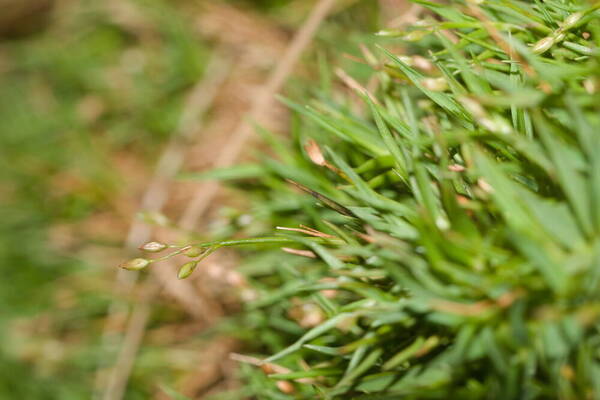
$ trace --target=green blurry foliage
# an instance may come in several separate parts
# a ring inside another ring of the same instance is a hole
[[[141,158],[140,169],[153,164],[153,158],[174,128],[185,91],[201,76],[209,50],[192,31],[186,17],[170,3],[157,1],[121,2],[134,8],[140,26],[117,18],[102,2],[84,1],[63,3],[55,9],[54,20],[43,33],[0,43],[0,267],[3,277],[0,283],[0,398],[55,399],[79,399],[89,397],[94,385],[94,372],[104,361],[98,344],[109,299],[113,271],[102,281],[104,260],[87,258],[77,253],[87,245],[84,240],[100,245],[117,246],[123,238],[92,233],[65,249],[57,249],[52,236],[56,227],[80,223],[100,211],[113,210],[112,201],[127,188],[116,167],[119,158]],[[133,387],[127,398],[147,398],[151,390],[144,374]]]

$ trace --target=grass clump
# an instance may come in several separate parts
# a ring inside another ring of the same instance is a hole
[[[598,320],[600,313],[600,112],[599,3],[555,0],[530,2],[508,0],[431,2],[419,0],[422,19],[403,31],[380,31],[379,62],[370,60],[379,88],[370,93],[358,85],[355,90],[363,105],[334,96],[326,83],[306,108],[288,101],[299,116],[290,145],[276,144],[278,160],[267,160],[257,167],[232,169],[228,178],[243,170],[244,176],[261,178],[254,191],[256,218],[293,228],[279,236],[287,254],[265,251],[243,266],[259,297],[249,305],[246,324],[261,341],[258,351],[275,353],[263,361],[270,378],[251,373],[251,384],[260,398],[455,399],[600,399],[600,372]],[[208,243],[207,253],[221,245]]]

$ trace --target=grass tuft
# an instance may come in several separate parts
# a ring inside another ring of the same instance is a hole
[[[359,112],[349,99],[318,92],[307,106],[283,100],[299,117],[292,144],[278,144],[287,152],[256,167],[247,166],[212,174],[244,181],[248,176],[260,182],[252,197],[258,201],[255,214],[274,226],[304,227],[264,241],[285,244],[286,251],[266,250],[243,265],[259,299],[248,307],[247,326],[260,340],[259,351],[272,354],[264,363],[279,363],[290,371],[267,379],[250,374],[261,383],[255,393],[261,398],[392,399],[492,399],[600,398],[600,361],[596,355],[600,339],[596,322],[600,314],[600,100],[600,32],[599,3],[554,0],[530,2],[509,0],[430,2],[419,0],[424,9],[420,20],[405,31],[385,31],[378,43],[380,61],[370,74],[379,82],[378,90],[359,94],[365,112]],[[293,383],[293,393],[276,392],[280,380]],[[211,243],[212,248],[235,243]],[[293,180],[293,185],[281,184],[284,179]]]

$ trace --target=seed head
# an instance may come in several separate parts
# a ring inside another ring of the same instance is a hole
[[[143,258],[136,258],[125,262],[120,265],[120,267],[124,269],[136,271],[141,270],[148,266],[150,264],[150,260]]]
[[[309,139],[305,146],[305,150],[307,154],[311,161],[317,165],[322,166],[326,165],[326,161],[318,144],[313,139]]]
[[[204,251],[201,247],[196,246],[192,246],[187,250],[182,253],[188,257],[193,258],[200,256]]]
[[[561,24],[561,29],[566,30],[573,28],[581,19],[583,17],[583,13],[581,12],[576,12],[567,17],[563,22],[562,26]]]
[[[184,264],[179,268],[178,275],[178,279],[184,279],[190,276],[196,267],[198,263],[197,261],[191,261]]]
[[[282,392],[286,394],[290,394],[294,392],[295,390],[293,384],[288,381],[280,380],[276,382],[276,384],[277,388]]]
[[[411,58],[412,62],[413,63],[409,65],[413,65],[417,68],[426,72],[430,72],[434,69],[433,65],[430,61],[423,57],[418,55],[416,55]]]
[[[589,94],[593,94],[597,92],[598,90],[598,82],[596,81],[592,78],[588,78],[583,82],[583,86],[587,92]]]
[[[404,55],[400,55],[398,56],[397,56],[399,60],[406,64],[410,66],[413,66],[414,61],[412,57]]]
[[[397,30],[381,30],[375,33],[377,36],[386,37],[393,37],[400,36],[401,34],[401,32]]]
[[[167,226],[170,224],[170,220],[163,214],[159,212],[145,212],[147,213],[142,213],[141,216],[144,220],[151,224],[159,226]]]
[[[486,114],[483,108],[480,103],[473,99],[468,97],[462,97],[459,99],[461,103],[473,116],[477,118],[481,118],[485,117]]]
[[[414,42],[419,41],[432,32],[431,30],[414,30],[404,35],[403,38],[405,41]]]
[[[555,39],[552,37],[546,37],[540,40],[533,46],[532,51],[537,54],[542,54],[549,50],[553,45]]]
[[[153,253],[157,253],[162,251],[163,250],[168,247],[166,244],[155,241],[152,241],[140,246],[140,250]]]
[[[421,81],[421,83],[426,89],[437,92],[440,92],[448,89],[448,85],[445,79],[443,78],[426,78]]]

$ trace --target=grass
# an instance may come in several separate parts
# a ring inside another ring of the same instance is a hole
[[[114,363],[101,344],[107,309],[113,299],[114,265],[120,257],[126,230],[150,172],[175,127],[187,92],[202,76],[215,42],[196,33],[195,14],[188,11],[196,2],[168,2],[157,0],[130,0],[100,3],[85,0],[60,2],[47,29],[28,37],[0,41],[0,267],[4,278],[0,284],[0,398],[55,399],[78,399],[90,397],[94,389],[96,374]],[[190,323],[189,317],[168,300],[159,297],[153,307],[148,336],[141,349],[126,394],[126,399],[145,399],[179,387],[184,380],[196,372],[198,354],[215,334],[223,331],[251,339],[253,331],[239,329],[234,320],[223,324],[220,330],[186,336],[186,340],[164,339],[164,331],[175,330]],[[326,27],[318,43],[332,43],[342,32],[356,42],[362,35],[355,30],[374,21],[376,8],[362,1],[347,9],[340,11]],[[231,1],[244,12],[261,14],[283,31],[299,24],[309,4],[297,8],[298,1]],[[241,393],[249,397],[257,390],[251,385]],[[221,398],[240,398],[237,393],[225,393]],[[310,64],[303,70],[312,73]]]
[[[240,234],[275,231],[276,225],[301,229],[300,234],[284,231],[278,234],[291,256],[276,249],[250,253],[241,269],[246,274],[256,298],[241,317],[246,333],[251,332],[256,355],[264,355],[263,370],[244,367],[255,397],[268,399],[312,398],[401,399],[499,399],[600,399],[597,320],[600,309],[598,297],[600,210],[599,108],[599,4],[581,1],[504,1],[431,3],[419,0],[424,9],[420,21],[403,30],[381,32],[379,43],[368,46],[378,60],[369,74],[380,82],[370,95],[360,88],[354,95],[333,90],[326,62],[320,87],[311,86],[311,101],[284,101],[296,112],[288,142],[262,131],[276,157],[265,157],[259,164],[212,173],[245,187],[254,207],[248,211],[259,223]],[[274,368],[286,368],[284,373],[272,373]]]

